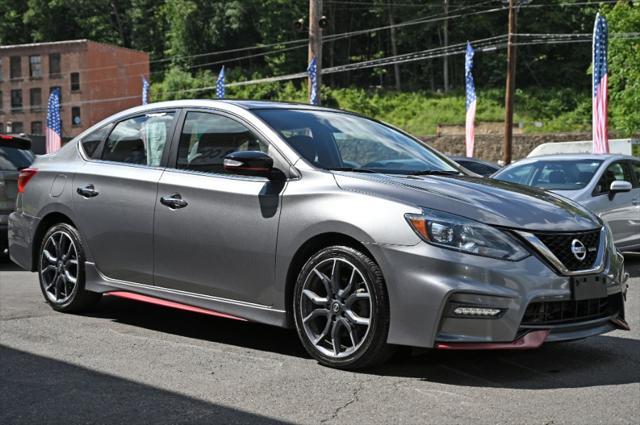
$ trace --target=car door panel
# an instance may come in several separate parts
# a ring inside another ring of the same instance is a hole
[[[167,170],[160,179],[155,218],[155,283],[160,286],[226,298],[270,305],[272,298],[275,255],[279,213],[279,189],[265,179],[255,178],[236,178]],[[160,203],[160,196],[179,194],[189,204],[183,208],[173,209]]]

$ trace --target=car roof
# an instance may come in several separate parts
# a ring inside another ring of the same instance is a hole
[[[206,106],[219,108],[232,107],[233,106],[248,110],[267,109],[293,109],[316,110],[348,112],[330,108],[322,107],[303,103],[291,102],[284,102],[260,100],[215,99],[186,99],[180,100],[165,101],[152,103],[134,108],[137,112],[151,109],[162,108],[206,107]]]
[[[624,159],[626,160],[633,159],[639,160],[632,156],[620,154],[551,154],[525,158],[509,165],[519,165],[533,163],[542,161],[583,160],[600,160],[604,161]]]

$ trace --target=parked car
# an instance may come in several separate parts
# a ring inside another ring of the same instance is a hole
[[[577,154],[579,155],[554,155],[530,158],[520,161],[502,169],[492,177],[496,179],[546,189],[579,203],[594,212],[610,226],[616,246],[621,250],[640,250],[640,159],[624,155]]]
[[[397,345],[451,349],[499,349],[539,347],[544,341],[574,340],[626,327],[623,304],[626,276],[622,257],[614,248],[610,231],[596,215],[553,194],[500,181],[468,176],[456,164],[411,136],[372,119],[350,113],[307,105],[252,101],[185,100],[151,104],[124,111],[94,125],[54,154],[38,157],[32,166],[21,171],[17,209],[10,217],[10,255],[18,265],[38,273],[44,299],[57,311],[68,312],[90,307],[103,294],[198,311],[227,318],[295,328],[306,350],[323,365],[347,369],[367,367],[385,360]]]
[[[8,219],[9,215],[14,209],[18,190],[17,183],[19,171],[30,166],[34,159],[34,155],[30,150],[31,145],[29,139],[19,136],[0,134],[0,257],[5,256],[8,245],[7,234]]]
[[[476,158],[472,158],[460,156],[449,156],[449,158],[468,170],[485,177],[489,176],[493,174],[498,171],[501,167],[499,164],[488,161],[486,161]]]

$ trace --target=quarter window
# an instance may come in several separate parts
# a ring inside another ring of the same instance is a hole
[[[100,128],[100,129],[94,131],[82,138],[82,146],[85,153],[89,158],[94,159],[98,159],[98,148],[100,144],[106,137],[109,133],[113,127],[112,123]]]
[[[603,174],[598,182],[594,191],[594,195],[604,194],[608,193],[612,182],[617,181],[627,181],[631,183],[632,181],[631,175],[628,169],[623,162],[614,162],[607,167]]]
[[[257,151],[268,152],[268,145],[262,141],[246,127],[238,122],[227,117],[215,114],[200,112],[189,112],[186,117],[180,139],[177,160],[177,168],[210,173],[225,173],[223,165],[224,157],[231,152],[240,151]]]
[[[166,112],[143,115],[123,121],[117,124],[106,141],[102,154],[102,159],[108,161],[154,166],[159,166],[166,142],[170,136],[170,131],[174,118],[174,112]]]

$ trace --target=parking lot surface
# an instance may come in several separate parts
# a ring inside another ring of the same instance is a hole
[[[78,315],[56,313],[43,302],[36,276],[6,262],[0,265],[0,424],[27,423],[145,423],[164,424],[187,423],[338,423],[386,424],[393,423],[524,423],[547,424],[572,423],[590,424],[636,423],[640,415],[640,255],[626,255],[627,270],[631,274],[627,312],[631,332],[618,331],[585,340],[561,344],[547,344],[538,350],[514,352],[421,352],[399,356],[383,367],[357,374],[324,368],[307,356],[293,331],[239,322],[106,297],[89,313]]]

